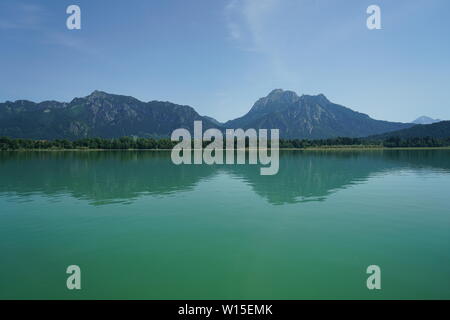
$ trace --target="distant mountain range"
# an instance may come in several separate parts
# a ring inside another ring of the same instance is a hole
[[[114,138],[125,136],[156,137],[169,137],[174,129],[185,128],[192,131],[194,120],[203,120],[203,130],[214,127],[223,130],[227,128],[263,128],[268,129],[279,128],[281,138],[295,138],[312,139],[338,137],[363,137],[410,128],[415,124],[375,120],[364,114],[331,102],[322,94],[314,96],[306,95],[298,96],[295,92],[276,89],[267,96],[258,100],[246,115],[223,124],[210,117],[200,115],[190,106],[158,101],[143,102],[132,97],[96,91],[83,98],[76,98],[68,103],[53,101],[46,101],[39,103],[23,100],[0,103],[0,135],[15,138],[46,139],[76,139],[90,137]]]
[[[433,119],[429,117],[425,116],[421,116],[412,122],[412,123],[417,124],[430,124],[438,122],[440,122],[443,120],[437,119]]]

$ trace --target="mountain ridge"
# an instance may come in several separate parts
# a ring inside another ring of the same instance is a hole
[[[241,127],[245,129],[252,128],[280,129],[280,136],[284,138],[300,138],[315,139],[330,138],[342,136],[349,137],[361,137],[402,129],[412,126],[412,124],[406,123],[392,122],[372,119],[366,114],[358,112],[338,104],[333,103],[326,98],[324,94],[314,95],[303,95],[299,96],[293,91],[285,91],[281,89],[272,90],[267,97],[258,99],[248,113],[241,117],[226,122],[225,126],[233,128]]]
[[[391,137],[400,138],[426,138],[426,137],[442,139],[443,138],[450,138],[450,121],[446,121],[442,121],[430,124],[418,124],[406,129],[399,130],[385,133],[380,135],[376,135],[368,138],[380,139],[393,138]]]
[[[185,105],[178,105],[170,102],[156,101],[143,102],[131,96],[117,95],[96,90],[87,96],[74,98],[68,103],[43,101],[39,103],[23,100],[11,102],[0,103],[0,136],[8,136],[16,138],[49,139],[76,139],[90,137],[116,138],[124,136],[159,137],[169,137],[171,132],[178,128],[192,129],[194,120],[202,120],[204,128],[216,127],[211,121],[200,116],[192,107]]]
[[[266,96],[257,100],[249,111],[241,117],[222,123],[208,116],[202,116],[191,106],[156,100],[144,102],[131,96],[112,94],[97,90],[84,97],[77,97],[68,102],[60,102],[53,100],[48,100],[37,103],[26,100],[7,101],[0,104],[0,135],[15,138],[48,139],[76,139],[90,137],[115,138],[123,136],[158,137],[169,137],[174,129],[185,128],[192,132],[194,120],[203,121],[203,129],[216,128],[223,130],[227,128],[280,129],[280,138],[300,138],[311,139],[340,137],[362,137],[410,127],[414,124],[391,122],[372,119],[368,115],[331,102],[323,94],[298,96],[293,90],[274,89]]]

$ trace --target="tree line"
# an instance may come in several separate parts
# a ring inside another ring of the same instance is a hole
[[[113,150],[142,149],[157,150],[172,149],[178,142],[172,141],[168,138],[150,138],[124,137],[115,139],[95,138],[86,138],[72,141],[64,139],[46,140],[18,139],[14,139],[6,137],[0,137],[0,150],[47,150],[96,149]],[[389,148],[406,147],[445,147],[450,146],[450,138],[439,139],[430,137],[418,138],[406,138],[392,137],[382,140],[374,140],[362,138],[353,138],[339,137],[337,138],[310,140],[306,139],[280,139],[279,143],[279,147],[285,149],[292,148],[299,149],[319,147],[385,147]],[[207,146],[210,142],[204,141],[203,146]],[[248,147],[248,140],[246,144]]]
[[[409,147],[446,147],[450,146],[450,137],[446,138],[423,137],[409,138],[391,137],[383,140],[383,146],[388,148]]]

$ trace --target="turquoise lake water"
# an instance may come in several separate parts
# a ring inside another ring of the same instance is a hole
[[[374,150],[370,151],[281,151],[279,174],[272,176],[260,176],[258,165],[173,165],[168,152],[141,151],[95,152],[0,152],[0,299],[342,299],[450,299],[450,150]],[[66,288],[66,268],[70,265],[81,266],[82,290],[72,292]],[[381,290],[368,290],[366,269],[370,264],[381,267]]]

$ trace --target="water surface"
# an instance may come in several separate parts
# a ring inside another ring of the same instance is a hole
[[[318,298],[397,299],[450,299],[450,150],[375,150],[370,151],[288,151],[280,153],[280,172],[274,176],[259,176],[259,166],[244,165],[224,166],[192,165],[177,166],[172,164],[169,153],[149,151],[91,152],[0,152],[0,299],[69,299],[73,298],[114,299],[310,299]],[[73,264],[80,265],[82,272],[82,291],[69,291],[66,287],[66,267]],[[382,272],[382,290],[370,292],[366,286],[366,267],[373,264],[380,265]]]

